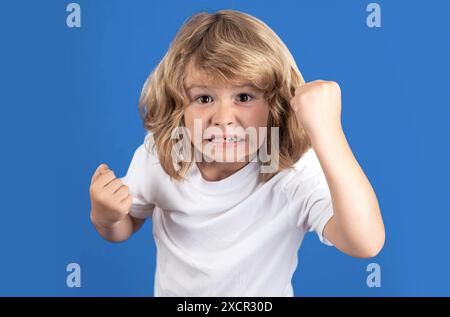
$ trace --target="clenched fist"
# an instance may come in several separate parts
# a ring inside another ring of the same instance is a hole
[[[341,131],[341,91],[339,86],[336,82],[330,81],[316,80],[305,84],[295,90],[295,94],[290,103],[296,115],[299,125],[303,128],[310,138],[332,134]]]
[[[106,164],[101,164],[93,174],[90,187],[91,209],[91,219],[94,224],[104,227],[110,227],[124,219],[129,212],[130,207],[132,203],[132,196],[130,195],[128,186],[124,185],[120,179],[116,178],[113,171],[109,169]]]

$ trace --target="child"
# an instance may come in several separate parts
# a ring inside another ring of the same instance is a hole
[[[106,164],[101,164],[94,173],[90,187],[91,203],[91,220],[100,235],[109,241],[118,242],[126,240],[141,227],[146,218],[152,218],[154,236],[157,248],[157,265],[155,279],[155,296],[293,296],[291,279],[297,265],[297,253],[306,232],[315,231],[322,242],[355,257],[373,257],[382,249],[385,236],[384,227],[375,193],[348,146],[341,125],[341,98],[339,86],[335,82],[319,81],[305,83],[290,52],[274,32],[264,23],[248,14],[231,10],[222,10],[213,14],[199,13],[187,20],[177,34],[166,54],[144,85],[139,105],[147,133],[144,143],[136,150],[125,177],[119,179]]]

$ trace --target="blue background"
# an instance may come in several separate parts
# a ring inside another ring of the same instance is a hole
[[[149,221],[131,240],[121,244],[111,244],[101,239],[89,222],[89,182],[94,169],[102,162],[107,162],[117,175],[124,175],[134,151],[143,141],[144,132],[137,110],[137,100],[146,77],[164,55],[177,30],[188,16],[202,10],[235,9],[250,13],[268,24],[288,46],[306,80],[325,79],[337,81],[343,90],[343,125],[351,147],[377,193],[387,231],[387,239],[383,251],[374,259],[354,259],[320,243],[316,235],[307,235],[299,253],[299,266],[293,278],[294,291],[297,296],[325,295],[348,296],[450,296],[450,264],[448,228],[450,220],[449,198],[449,101],[449,1],[376,1],[382,7],[382,28],[368,28],[366,22],[368,1],[80,1],[82,25],[80,29],[66,27],[66,6],[71,1],[0,1],[0,134],[2,146],[0,162],[2,168],[0,238],[0,295],[55,296],[131,295],[152,296],[156,254]],[[81,264],[81,288],[67,288],[66,283],[66,265],[72,262]],[[381,265],[381,288],[368,288],[366,267],[371,261]]]

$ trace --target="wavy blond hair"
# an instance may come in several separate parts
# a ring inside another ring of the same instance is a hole
[[[201,12],[193,15],[187,19],[177,33],[165,55],[146,80],[139,101],[139,109],[143,122],[144,128],[152,134],[161,166],[170,177],[179,180],[184,180],[193,162],[178,162],[179,168],[175,168],[172,159],[172,150],[177,140],[172,138],[172,131],[177,127],[185,127],[183,113],[189,101],[185,83],[188,63],[192,61],[195,66],[219,81],[233,83],[250,82],[263,91],[269,106],[268,131],[267,142],[270,150],[270,127],[279,127],[279,137],[278,170],[273,173],[260,173],[260,181],[266,181],[283,169],[291,168],[301,157],[312,144],[305,131],[298,124],[295,114],[290,105],[290,101],[295,94],[295,88],[305,84],[304,80],[289,50],[275,32],[263,22],[249,14],[232,10],[221,10],[214,13]]]

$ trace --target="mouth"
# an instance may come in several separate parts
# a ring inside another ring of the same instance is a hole
[[[209,138],[205,138],[204,141],[205,142],[209,142],[215,145],[235,145],[237,144],[245,141],[245,138],[236,135],[230,136],[216,136],[214,135]]]

